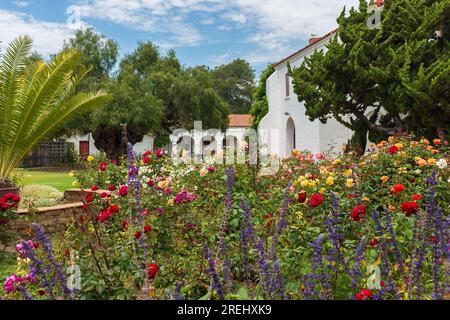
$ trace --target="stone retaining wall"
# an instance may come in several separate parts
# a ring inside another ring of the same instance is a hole
[[[29,239],[32,234],[31,224],[36,223],[40,224],[45,229],[47,233],[51,235],[65,232],[68,224],[72,222],[74,218],[83,212],[83,203],[79,202],[66,204],[53,207],[41,208],[37,209],[32,212],[25,210],[19,210],[18,214],[19,218],[2,227],[2,232],[4,233],[5,237],[0,238],[0,253],[4,251],[13,252],[15,244],[22,239]]]
[[[86,192],[92,192],[91,190],[73,189],[64,191],[64,204],[53,207],[39,208],[32,211],[22,210],[18,211],[19,218],[2,227],[2,233],[4,230],[5,237],[0,237],[0,253],[4,251],[13,252],[15,244],[22,239],[29,239],[32,235],[31,223],[38,223],[45,229],[47,233],[51,235],[65,232],[68,224],[72,222],[76,216],[83,213],[83,201],[85,200]],[[110,193],[109,191],[99,190],[94,193],[100,194],[104,192]]]

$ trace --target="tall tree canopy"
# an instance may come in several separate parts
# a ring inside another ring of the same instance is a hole
[[[436,32],[449,18],[450,0],[386,0],[382,9],[380,29],[371,29],[366,25],[371,14],[367,13],[369,4],[365,0],[360,0],[359,10],[351,9],[347,16],[344,9],[338,20],[339,26],[338,33],[327,46],[327,52],[317,51],[304,61],[300,67],[290,71],[294,81],[294,89],[300,101],[304,101],[307,115],[313,120],[318,119],[325,123],[331,116],[359,134],[359,144],[363,145],[368,130],[375,134],[394,134],[400,131],[412,131],[436,137],[438,129],[441,134],[450,127],[449,95],[450,91],[450,55],[448,39],[439,37]]]
[[[242,59],[236,59],[230,63],[219,66],[212,71],[214,78],[214,86],[220,96],[228,105],[231,113],[244,114],[248,113],[250,109],[252,101],[252,93],[255,87],[255,75],[249,63]]]
[[[166,56],[161,56],[156,46],[149,42],[139,43],[137,50],[123,58],[118,71],[110,86],[113,93],[113,101],[95,115],[94,120],[95,129],[93,135],[97,148],[106,151],[109,157],[116,158],[124,152],[122,144],[122,124],[127,123],[129,139],[133,144],[143,140],[144,135],[150,133],[156,137],[156,144],[161,146],[168,142],[169,134],[175,129],[183,128],[192,129],[195,120],[202,120],[205,127],[225,128],[227,124],[228,106],[215,91],[213,75],[204,67],[188,68],[182,67],[174,52],[170,50]]]
[[[83,80],[77,89],[78,92],[103,89],[111,89],[111,77],[113,70],[117,63],[118,59],[119,45],[114,41],[97,32],[92,28],[86,29],[80,29],[76,31],[74,37],[65,41],[64,44],[64,49],[75,49],[81,53],[81,58],[77,68],[81,68],[88,65],[92,70]],[[76,132],[82,133],[94,131],[94,122],[95,113],[90,112],[79,116],[69,122],[66,126],[63,132],[57,133],[60,135],[64,133],[70,134]]]
[[[260,77],[259,84],[255,89],[253,93],[251,111],[250,109],[250,114],[253,115],[253,119],[252,128],[257,129],[260,122],[263,118],[269,112],[269,108],[266,89],[266,82],[268,78],[272,75],[275,69],[273,64],[269,64],[263,72]]]

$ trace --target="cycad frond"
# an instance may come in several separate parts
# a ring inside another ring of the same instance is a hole
[[[30,37],[22,37],[12,43],[3,57],[0,68],[0,177],[7,177],[10,173],[35,145],[58,129],[68,120],[77,114],[105,103],[109,97],[102,91],[91,93],[81,93],[74,96],[75,89],[85,75],[90,71],[86,68],[81,68],[78,73],[74,75],[74,70],[80,62],[80,53],[75,50],[65,50],[59,54],[50,63],[37,62],[27,66],[23,66],[23,62],[30,49],[31,41]]]

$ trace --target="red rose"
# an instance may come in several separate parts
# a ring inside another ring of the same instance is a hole
[[[310,178],[313,180],[317,180],[318,178],[319,177],[315,174],[312,174]]]
[[[8,201],[9,200],[11,200],[17,195],[13,193],[9,193],[5,195],[4,198],[5,199]]]
[[[144,232],[146,233],[150,233],[152,231],[152,227],[147,225],[147,226],[144,227]]]
[[[387,150],[387,154],[388,153],[393,155],[399,152],[399,148],[397,146],[393,146],[391,147]]]
[[[379,242],[378,240],[374,238],[374,240],[373,238],[370,242],[370,246],[372,247],[376,247],[379,243]]]
[[[313,208],[320,206],[323,203],[324,199],[322,195],[318,194],[313,194],[310,200],[310,206]]]
[[[115,191],[116,190],[116,186],[114,185],[110,185],[108,188],[109,191]]]
[[[119,190],[119,195],[123,197],[128,195],[128,186],[121,186]]]
[[[159,149],[157,150],[156,150],[155,154],[157,158],[161,158],[162,157],[164,152],[162,151],[164,150]]]
[[[107,163],[105,162],[103,162],[99,164],[99,171],[103,172],[106,171],[107,165]]]
[[[144,156],[143,158],[143,162],[146,164],[149,164],[150,162],[150,158],[148,156]]]
[[[21,197],[19,195],[15,195],[12,199],[13,202],[19,203],[21,201]]]
[[[368,300],[368,299],[372,298],[373,294],[371,290],[367,289],[364,289],[362,290],[356,294],[357,301],[358,300]]]
[[[109,210],[113,213],[119,213],[120,211],[120,209],[118,205],[111,205],[109,208]]]
[[[102,223],[106,221],[110,218],[111,218],[113,213],[108,209],[105,209],[97,216],[97,220]]]
[[[92,192],[87,192],[86,195],[86,201],[87,203],[91,203],[93,200],[93,196]]]
[[[155,184],[153,180],[149,180],[147,183],[148,186],[150,187],[154,187]]]
[[[405,190],[405,186],[402,184],[398,184],[394,186],[391,190],[391,191],[393,194],[397,194]]]
[[[415,193],[412,197],[414,201],[421,201],[423,197],[423,196],[416,194]]]
[[[128,228],[129,222],[127,220],[123,220],[121,223],[122,228],[122,232],[125,232]]]
[[[147,266],[147,271],[148,277],[151,281],[152,280],[156,277],[157,271],[158,273],[159,268],[156,264],[152,263]]]
[[[108,197],[108,193],[104,192],[102,193],[101,193],[100,197],[103,198],[103,199]]]
[[[139,240],[141,238],[142,234],[140,231],[136,231],[134,234],[134,237]]]
[[[307,193],[302,191],[299,191],[298,194],[298,202],[302,204],[306,202],[307,197]]]
[[[265,220],[267,220],[271,218],[272,217],[268,214],[265,214],[263,218]]]
[[[98,191],[99,189],[100,188],[96,185],[93,185],[91,188],[92,191]]]
[[[351,214],[351,218],[352,220],[357,222],[361,221],[361,220],[366,214],[366,208],[364,205],[360,204],[361,205],[356,206],[353,210]]]
[[[407,217],[409,217],[413,214],[415,214],[417,213],[419,209],[419,205],[417,203],[413,202],[404,202],[401,206],[401,211],[404,212]]]

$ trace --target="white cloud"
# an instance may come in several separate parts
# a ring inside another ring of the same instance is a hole
[[[29,6],[31,4],[27,1],[14,1],[14,3],[17,7],[21,8],[25,8]]]
[[[73,30],[68,29],[65,23],[59,23],[37,20],[32,16],[28,14],[20,13],[14,11],[4,10],[0,9],[0,47],[3,49],[15,38],[20,35],[28,35],[32,37],[34,41],[34,45],[33,49],[46,56],[56,53],[63,47],[63,40],[70,38],[73,34]]]
[[[82,16],[109,21],[138,30],[161,35],[164,39],[164,46],[182,46],[197,45],[207,40],[206,35],[202,33],[194,23],[195,19],[198,25],[209,26],[214,24],[220,31],[229,31],[237,28],[239,32],[245,32],[248,41],[256,44],[260,51],[247,54],[257,61],[261,61],[265,59],[280,59],[293,51],[300,48],[312,34],[322,35],[334,29],[337,25],[336,19],[344,6],[358,5],[359,0],[126,0],[72,0],[81,7]],[[195,18],[197,13],[210,16],[207,18]]]

